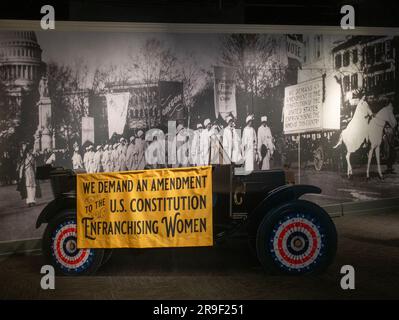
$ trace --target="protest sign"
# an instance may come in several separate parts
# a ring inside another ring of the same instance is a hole
[[[212,167],[196,167],[194,168],[185,168],[150,170],[113,173],[79,174],[77,178],[77,224],[78,248],[128,248],[207,246],[213,245],[212,217]]]

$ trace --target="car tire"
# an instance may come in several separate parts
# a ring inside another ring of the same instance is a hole
[[[76,209],[69,209],[60,212],[50,220],[44,232],[42,242],[42,251],[48,263],[54,267],[57,274],[70,276],[87,275],[94,274],[101,265],[104,255],[104,249],[77,249]]]
[[[297,200],[284,204],[274,209],[264,217],[258,228],[256,243],[257,256],[263,268],[272,273],[280,273],[296,275],[315,273],[321,273],[331,264],[336,254],[337,242],[337,235],[335,226],[329,215],[322,208],[315,204],[304,200]]]

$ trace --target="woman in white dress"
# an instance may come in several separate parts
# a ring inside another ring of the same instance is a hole
[[[40,194],[38,193],[36,179],[35,177],[36,163],[32,148],[29,144],[23,142],[21,153],[21,160],[18,167],[19,179],[18,190],[20,193],[22,199],[26,199],[26,202],[29,207],[36,205],[36,197],[40,197]]]
[[[253,126],[254,115],[249,115],[246,119],[246,125],[243,131],[242,140],[242,153],[244,158],[245,164],[245,171],[254,171],[255,163],[257,159],[257,139],[255,130]]]

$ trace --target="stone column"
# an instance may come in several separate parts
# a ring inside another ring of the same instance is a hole
[[[41,134],[40,141],[41,152],[46,149],[53,150],[53,137],[51,127],[51,102],[50,98],[46,97],[41,97],[37,104],[38,108],[39,118],[38,130]]]

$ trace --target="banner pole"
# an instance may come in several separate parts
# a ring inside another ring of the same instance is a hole
[[[187,108],[188,114],[187,124],[187,128],[190,128],[191,116],[190,107],[188,104]]]
[[[300,185],[301,181],[301,151],[300,153],[301,149],[301,136],[299,132],[298,137],[298,182]]]

